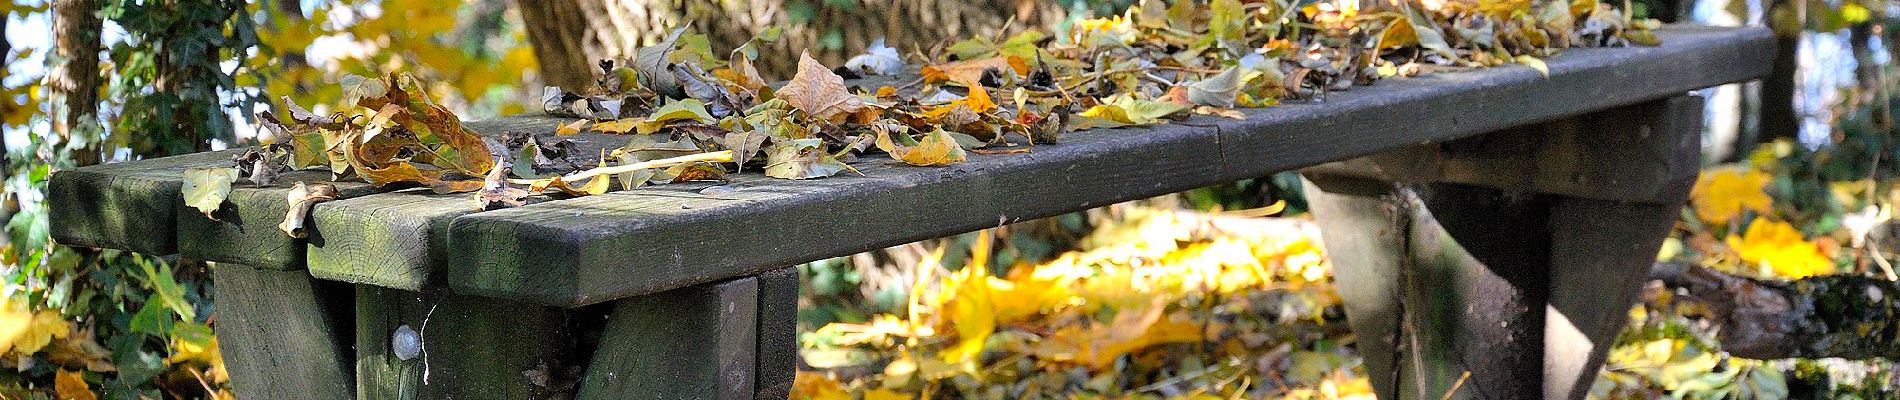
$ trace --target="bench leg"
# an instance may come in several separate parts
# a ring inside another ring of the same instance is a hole
[[[567,390],[558,384],[541,385],[556,377],[536,382],[535,373],[559,374],[564,353],[575,337],[567,328],[564,309],[456,294],[443,287],[414,292],[358,284],[356,307],[356,368],[359,399],[516,399],[541,398]],[[399,331],[420,341],[420,348],[392,342]]]
[[[216,304],[215,331],[234,391],[242,399],[348,399],[355,395],[348,344],[351,331],[346,313],[349,294],[347,287],[315,281],[303,270],[290,271],[256,268],[241,264],[219,263],[212,268]]]
[[[800,279],[797,267],[786,267],[766,272],[758,276],[759,281],[757,339],[757,361],[754,382],[757,400],[781,400],[789,397],[795,377],[798,362],[797,317]]]
[[[580,387],[577,399],[663,398],[668,399],[749,399],[754,397],[758,339],[761,278],[743,277],[617,301]]]
[[[1308,199],[1332,255],[1339,289],[1375,389],[1381,398],[1438,398],[1452,392],[1455,398],[1582,398],[1592,384],[1654,257],[1695,177],[1700,99],[1677,97],[1556,122],[1317,167],[1306,171]]]

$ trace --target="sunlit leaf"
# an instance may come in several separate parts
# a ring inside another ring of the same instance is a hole
[[[183,184],[181,190],[187,206],[195,208],[202,212],[207,218],[214,218],[212,214],[220,208],[231,190],[231,184],[240,177],[240,172],[234,168],[228,167],[212,167],[208,168],[192,168],[185,171]]]

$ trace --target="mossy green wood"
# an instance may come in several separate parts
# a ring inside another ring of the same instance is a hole
[[[184,171],[190,168],[232,166],[231,158],[238,151],[220,151],[83,167],[53,173],[47,191],[51,235],[58,243],[74,246],[121,249],[156,255],[176,254],[176,216],[183,207],[182,187]]]
[[[311,212],[310,237],[298,242],[306,247],[304,258],[312,275],[320,278],[415,291],[440,278],[438,272],[447,256],[447,227],[452,218],[482,211],[473,194],[432,194],[428,189],[415,188],[391,192],[371,194],[317,204]],[[552,135],[558,125],[570,121],[544,116],[516,116],[464,123],[468,128],[487,137],[498,137],[510,131],[534,133],[546,142],[564,139],[573,139],[572,160],[583,165],[595,162],[602,150],[619,147],[626,142],[626,136],[589,133],[560,137]],[[257,236],[247,240],[282,243],[288,237]]]
[[[549,389],[537,385],[524,373],[541,369],[545,365],[559,365],[566,341],[572,340],[572,332],[566,332],[562,309],[454,294],[444,289],[428,289],[421,293],[356,284],[356,374],[358,399],[526,399],[547,397]],[[404,326],[415,333],[421,347],[415,357],[404,361],[391,339]]]
[[[759,279],[744,277],[621,300],[616,304],[582,382],[576,399],[750,399],[755,397],[756,334],[760,293]]]
[[[1689,90],[1749,79],[1763,73],[1770,34],[1766,29],[1670,27],[1658,31],[1662,46],[1603,49],[1574,49],[1548,60],[1550,77],[1519,66],[1382,81],[1369,87],[1329,94],[1324,102],[1246,110],[1246,121],[1205,117],[1149,128],[1086,131],[1068,134],[1061,143],[1036,147],[1030,154],[973,155],[968,162],[937,168],[898,167],[809,181],[741,181],[736,192],[707,195],[692,192],[703,185],[613,193],[457,217],[451,232],[454,259],[447,260],[449,285],[463,292],[563,306],[585,305],[760,272],[771,268],[1102,205],[1429,143],[1435,143],[1682,94]]]
[[[244,180],[235,184],[226,201],[226,205],[209,217],[181,203],[177,216],[179,255],[189,258],[218,262],[235,262],[262,268],[303,270],[305,263],[304,240],[292,237],[279,229],[279,224],[284,221],[289,207],[286,197],[291,186],[298,182],[328,182],[338,188],[338,198],[352,198],[381,191],[361,181],[330,181],[331,173],[325,170],[286,171],[271,187],[257,187]]]
[[[353,354],[349,347],[353,344],[351,289],[346,285],[316,281],[303,272],[256,268],[242,264],[218,263],[212,268],[216,305],[214,328],[235,395],[248,399],[348,399],[354,397]]]

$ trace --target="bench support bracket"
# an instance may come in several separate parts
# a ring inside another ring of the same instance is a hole
[[[1679,96],[1558,121],[1442,143],[1421,145],[1382,154],[1308,168],[1306,192],[1335,266],[1339,289],[1376,391],[1383,398],[1438,398],[1453,390],[1457,398],[1582,398],[1593,382],[1656,253],[1695,179],[1699,144],[1701,99]]]

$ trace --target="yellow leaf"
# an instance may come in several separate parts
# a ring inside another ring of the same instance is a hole
[[[584,119],[579,119],[571,123],[563,125],[557,128],[556,133],[557,136],[566,136],[580,133],[582,127],[588,122]]]
[[[819,372],[801,370],[796,372],[790,399],[795,400],[852,400],[851,395],[845,391],[840,383],[823,373]]]
[[[854,113],[866,106],[861,99],[847,91],[842,78],[811,57],[808,51],[801,54],[796,74],[788,83],[776,92],[777,98],[785,100],[794,107],[820,119],[829,120]]]
[[[950,305],[959,342],[939,354],[945,362],[958,363],[971,360],[982,351],[985,343],[996,327],[988,282],[989,276],[987,262],[991,230],[979,231],[978,238],[972,246],[972,261],[961,270],[954,281],[955,296]]]
[[[1823,254],[1819,246],[1804,239],[1802,234],[1788,223],[1757,218],[1740,238],[1730,235],[1726,240],[1730,248],[1735,250],[1744,262],[1764,267],[1777,275],[1792,279],[1834,273],[1834,264],[1830,258]]]
[[[1531,68],[1539,72],[1545,79],[1550,77],[1550,72],[1548,66],[1542,59],[1529,55],[1518,55],[1513,59],[1518,63]]]
[[[206,217],[216,219],[211,215],[220,208],[231,190],[231,184],[240,177],[240,173],[236,169],[228,167],[211,167],[209,168],[192,168],[184,171],[184,180],[181,190],[186,205],[200,210]]]
[[[876,144],[880,148],[890,153],[893,158],[914,166],[941,166],[964,161],[967,157],[965,150],[959,145],[953,137],[938,127],[924,136],[916,146],[905,146],[893,143],[890,132],[880,132]]]
[[[1697,215],[1705,224],[1718,225],[1725,224],[1739,216],[1745,210],[1752,210],[1764,214],[1771,212],[1772,199],[1763,190],[1773,180],[1767,174],[1742,167],[1726,167],[1707,170],[1700,176],[1690,195],[1692,205]]]
[[[863,395],[863,400],[910,400],[914,397],[891,390],[879,388],[868,391]]]
[[[70,371],[62,368],[55,373],[55,393],[62,400],[95,400],[99,398],[91,390],[88,383],[84,379],[84,371]]]
[[[658,125],[648,123],[647,119],[643,117],[631,117],[616,120],[598,123],[592,126],[590,130],[598,132],[621,134],[628,133],[637,129],[643,134],[648,134],[652,132],[646,132],[650,126],[653,131],[657,131]]]

